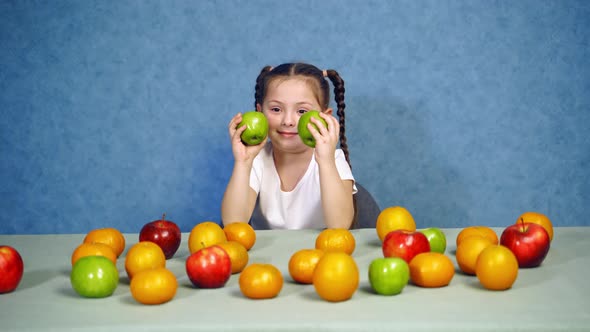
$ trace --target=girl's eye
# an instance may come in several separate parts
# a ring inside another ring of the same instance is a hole
[[[307,112],[307,110],[303,109],[302,109],[298,110],[299,115],[300,114],[303,114]]]
[[[274,107],[269,109],[271,110],[269,111],[274,112],[280,112],[280,109],[278,107]]]

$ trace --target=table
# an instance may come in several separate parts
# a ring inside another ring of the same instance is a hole
[[[257,242],[250,252],[250,262],[272,263],[282,271],[286,283],[277,298],[264,300],[250,300],[241,295],[238,284],[239,274],[232,275],[225,287],[218,289],[197,289],[192,286],[184,270],[184,263],[188,255],[188,233],[184,233],[180,249],[166,264],[178,278],[179,286],[175,299],[163,305],[151,306],[139,304],[132,298],[124,268],[124,254],[119,258],[117,266],[121,276],[118,288],[110,298],[88,299],[78,296],[71,287],[69,279],[71,251],[83,240],[83,234],[53,235],[0,235],[0,244],[11,245],[19,250],[25,262],[25,273],[17,291],[0,296],[0,331],[102,331],[207,331],[211,330],[266,331],[480,331],[557,331],[590,331],[590,288],[588,280],[590,273],[590,227],[555,228],[555,236],[548,256],[540,268],[521,269],[513,288],[506,291],[489,291],[482,288],[476,277],[464,275],[458,270],[449,286],[435,289],[423,288],[410,284],[398,296],[380,296],[371,291],[367,274],[369,262],[382,255],[379,240],[374,229],[352,230],[358,246],[353,254],[361,274],[359,289],[349,301],[332,303],[320,300],[312,285],[300,285],[293,282],[288,273],[288,260],[296,250],[313,247],[319,230],[283,231],[257,231]],[[443,229],[449,242],[446,253],[456,265],[454,240],[460,229]],[[125,234],[128,248],[139,239],[137,234]],[[494,228],[499,236],[502,229]]]

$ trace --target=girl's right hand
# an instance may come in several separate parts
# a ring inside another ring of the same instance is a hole
[[[252,162],[265,145],[267,140],[263,140],[260,144],[252,146],[248,146],[243,143],[241,139],[241,134],[246,130],[246,126],[244,125],[238,128],[238,126],[242,120],[242,114],[238,112],[231,120],[229,124],[229,134],[231,139],[232,149],[235,161],[246,162]]]

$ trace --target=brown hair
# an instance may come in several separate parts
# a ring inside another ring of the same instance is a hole
[[[277,79],[284,79],[294,76],[302,76],[316,91],[316,95],[321,106],[326,110],[329,106],[330,92],[328,83],[324,76],[324,72],[334,86],[334,97],[337,107],[337,114],[339,119],[340,129],[339,137],[340,141],[340,146],[350,167],[352,168],[350,161],[345,130],[345,109],[344,94],[345,92],[344,81],[340,76],[337,71],[330,69],[323,71],[312,65],[304,63],[286,63],[275,67],[267,66],[262,69],[256,80],[255,93],[255,100],[254,107],[258,104],[262,105],[267,92],[268,87],[271,82]]]

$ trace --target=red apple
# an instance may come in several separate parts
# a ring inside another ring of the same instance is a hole
[[[409,264],[413,257],[421,253],[430,251],[430,245],[427,237],[422,233],[417,231],[395,230],[387,234],[383,241],[382,248],[384,257],[398,257],[403,259]]]
[[[16,289],[22,278],[24,269],[24,266],[22,258],[17,250],[12,247],[4,245],[0,245],[0,294],[10,292]]]
[[[511,225],[504,229],[500,239],[500,244],[506,246],[513,252],[517,259],[519,266],[525,268],[539,266],[545,258],[550,248],[550,238],[548,233],[543,226],[533,223],[520,222],[516,224]]]
[[[231,260],[229,254],[219,246],[214,245],[212,246],[203,248],[195,252],[188,257],[186,261],[186,271],[190,280],[196,287],[203,288],[222,288],[231,276]]]
[[[163,214],[162,219],[153,221],[148,223],[143,226],[139,234],[139,241],[150,241],[158,245],[164,252],[166,259],[171,259],[180,246],[181,240],[181,232],[178,226],[173,222],[169,220],[165,220],[165,214]]]

